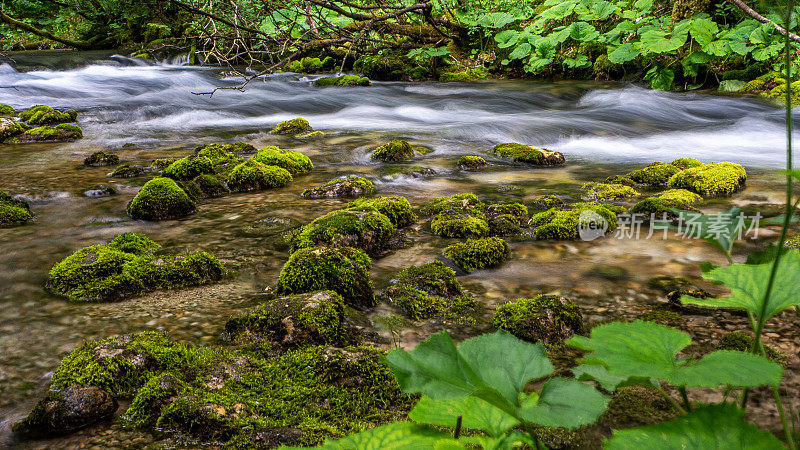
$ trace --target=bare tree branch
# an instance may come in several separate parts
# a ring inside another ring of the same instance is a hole
[[[727,0],[730,2],[749,16],[762,23],[770,24],[781,34],[789,37],[793,41],[800,43],[800,36],[797,35],[788,31],[773,21],[761,15],[741,0]]]

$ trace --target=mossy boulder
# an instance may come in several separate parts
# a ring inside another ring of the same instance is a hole
[[[83,190],[82,194],[87,197],[94,198],[106,197],[116,195],[117,191],[114,187],[106,184],[96,184],[98,185],[93,185]]]
[[[98,151],[93,153],[89,156],[84,159],[83,165],[87,166],[96,167],[104,166],[115,165],[119,163],[119,157],[116,155],[107,153],[102,151]]]
[[[654,162],[643,168],[630,172],[625,176],[637,183],[652,186],[658,186],[665,185],[672,176],[681,171],[681,169],[671,164],[667,164],[662,162]]]
[[[26,130],[25,132],[7,140],[5,142],[14,143],[45,142],[69,142],[83,137],[82,130],[78,127],[74,125],[62,123],[54,127],[46,126],[42,126]]]
[[[444,82],[468,82],[486,79],[489,75],[488,70],[484,67],[480,66],[474,68],[466,69],[459,71],[454,71],[444,72],[439,75],[439,81]]]
[[[17,113],[16,109],[9,105],[5,104],[0,104],[0,115],[7,116],[9,116],[17,114]]]
[[[470,171],[476,171],[484,168],[488,166],[488,164],[485,159],[479,156],[469,155],[465,155],[460,157],[457,163],[461,170]]]
[[[256,154],[251,157],[251,159],[260,163],[267,165],[271,165],[281,167],[287,170],[293,175],[301,174],[310,172],[313,168],[313,162],[305,155],[298,152],[283,150],[275,146],[269,146],[258,150]]]
[[[501,305],[494,314],[492,321],[494,327],[505,330],[519,338],[531,342],[541,342],[547,345],[559,344],[576,334],[584,333],[584,327],[580,309],[569,299],[555,295],[539,295],[533,298],[521,299]]]
[[[109,176],[117,178],[130,178],[138,176],[144,173],[146,171],[141,167],[137,166],[128,164],[121,164],[115,168]]]
[[[451,196],[437,198],[422,207],[419,211],[424,215],[434,215],[443,212],[468,212],[477,211],[482,212],[486,205],[477,198],[474,194],[456,194]]]
[[[431,220],[431,229],[434,234],[444,237],[467,238],[476,238],[488,236],[490,232],[490,228],[485,216],[481,213],[458,212],[452,211],[447,211],[436,214]]]
[[[290,72],[307,73],[316,73],[322,70],[326,62],[332,63],[332,58],[326,58],[325,63],[322,59],[315,57],[303,57],[303,58],[289,62],[286,67]]]
[[[372,210],[377,211],[385,215],[396,228],[401,228],[411,225],[417,221],[417,217],[409,201],[403,196],[388,196],[365,199],[357,199],[351,202],[347,205],[347,209],[356,210]]]
[[[350,177],[332,180],[320,186],[304,190],[301,195],[305,198],[316,199],[323,198],[346,197],[350,197],[373,193],[374,191],[374,184],[369,180],[365,178],[356,176],[348,176]]]
[[[127,206],[127,213],[133,218],[139,220],[165,220],[183,218],[195,212],[195,203],[187,194],[173,179],[158,177],[147,182]]]
[[[411,266],[404,269],[399,272],[391,285],[386,289],[385,294],[391,301],[397,305],[411,318],[417,320],[438,317],[458,317],[468,313],[476,306],[475,300],[465,292],[456,278],[453,270],[440,261],[436,261],[420,266]]]
[[[510,203],[506,204],[491,204],[487,206],[486,211],[491,236],[513,236],[521,234],[523,227],[527,227],[528,217],[528,208],[520,203]]]
[[[363,250],[347,247],[312,247],[298,250],[292,254],[281,270],[275,291],[279,295],[286,295],[313,292],[321,290],[331,290],[341,295],[347,304],[360,308],[368,308],[376,305],[369,274],[371,260]]]
[[[0,189],[0,227],[7,227],[26,223],[34,220],[27,203],[21,200],[16,200]]]
[[[443,252],[445,256],[451,260],[459,267],[466,272],[471,272],[482,269],[497,267],[510,257],[510,251],[508,245],[505,241],[497,237],[487,237],[489,238],[471,239],[446,247]]]
[[[153,290],[206,284],[218,281],[224,275],[224,268],[217,258],[205,252],[159,257],[154,254],[161,246],[144,236],[133,233],[127,233],[117,237],[107,244],[94,245],[80,249],[55,265],[50,271],[46,287],[56,294],[64,296],[75,302],[87,302],[110,301],[131,297]]]
[[[51,390],[33,408],[29,415],[22,420],[12,425],[12,430],[16,433],[34,437],[65,434],[112,417],[118,408],[118,403],[109,393],[95,386],[80,384],[75,384],[59,390]]]
[[[227,183],[229,188],[233,191],[242,192],[269,189],[287,186],[293,180],[290,172],[281,167],[269,165],[265,165],[253,160],[248,160],[232,168],[228,176]]]
[[[532,203],[535,207],[540,208],[547,208],[560,207],[565,205],[565,201],[561,198],[555,195],[549,194],[547,195],[543,195],[537,196],[532,199]]]
[[[177,160],[163,170],[162,176],[179,181],[189,181],[202,174],[210,174],[214,173],[214,167],[211,160],[205,156],[189,156]]]
[[[499,144],[492,148],[492,152],[506,159],[516,162],[521,162],[530,164],[543,166],[552,165],[559,165],[565,163],[565,158],[560,152],[552,151],[540,148],[534,146],[515,143]]]
[[[609,403],[608,407],[598,421],[601,426],[614,430],[633,428],[664,422],[678,417],[680,413],[669,400],[665,399],[656,389],[644,386],[630,386],[619,388]]]
[[[150,166],[154,169],[158,170],[162,170],[166,168],[176,161],[176,159],[175,158],[171,158],[167,157],[169,158],[161,158],[154,160],[153,161]]]
[[[319,87],[336,86],[342,87],[351,86],[371,86],[372,84],[368,77],[361,77],[353,75],[343,75],[336,77],[323,77],[314,81],[314,85]]]
[[[613,175],[605,178],[605,183],[612,184],[617,184],[634,187],[637,183],[631,179],[626,176],[618,175]]]
[[[377,255],[386,249],[390,239],[396,230],[394,226],[387,216],[375,210],[337,210],[317,218],[307,225],[301,228],[292,241],[291,248],[293,252],[298,249],[318,246],[347,247],[359,248],[371,255]]]
[[[223,196],[231,192],[230,191],[220,178],[214,175],[206,174],[196,176],[192,181],[194,185],[198,188],[201,194],[200,197],[205,198],[214,198]]]
[[[673,160],[670,164],[682,170],[688,169],[688,168],[701,166],[704,164],[698,160],[694,158],[680,158]]]
[[[616,230],[617,215],[625,212],[625,207],[587,202],[573,204],[566,208],[555,207],[543,212],[538,213],[532,216],[529,225],[533,230],[537,239],[576,239],[579,235],[579,226],[583,215],[583,219],[600,222],[604,220],[607,225],[606,233]]]
[[[610,201],[633,197],[640,195],[640,193],[633,188],[622,184],[607,183],[589,182],[591,183],[586,183],[580,188],[583,192],[583,197],[588,200]]]
[[[242,315],[233,317],[226,322],[225,333],[227,338],[236,341],[267,341],[276,343],[285,348],[293,348],[310,345],[329,345],[341,347],[358,343],[358,337],[347,323],[344,314],[344,301],[340,295],[332,291],[320,291],[312,293],[300,294],[274,299]]]
[[[401,140],[394,140],[377,147],[372,153],[371,158],[385,162],[400,162],[412,158],[415,154],[415,150],[409,142]]]
[[[673,188],[686,189],[702,195],[713,196],[729,195],[743,188],[746,180],[746,173],[744,168],[738,164],[727,162],[706,164],[699,166],[691,167],[673,175],[668,181],[669,186]]]
[[[300,117],[289,120],[278,123],[270,132],[274,134],[299,134],[312,131],[312,128],[309,123],[305,118]]]
[[[235,142],[226,144],[207,144],[195,147],[194,152],[196,156],[206,157],[210,159],[215,170],[228,166],[232,166],[240,163],[245,159],[240,155],[255,153],[256,149],[254,146],[245,142]]]
[[[654,196],[646,198],[636,203],[630,210],[631,214],[642,214],[647,221],[651,216],[659,219],[663,217],[670,219],[676,218],[678,216],[671,210],[675,209],[684,210],[695,210],[694,205],[702,200],[701,196],[684,189],[670,189]]]
[[[24,124],[16,122],[9,118],[0,118],[0,142],[4,142],[12,138],[25,132],[26,128]]]
[[[69,110],[65,111],[57,110],[49,106],[42,105],[38,105],[19,113],[20,119],[32,125],[50,125],[70,122],[74,122],[77,117],[77,112],[73,110]]]

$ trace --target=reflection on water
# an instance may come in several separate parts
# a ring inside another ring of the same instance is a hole
[[[202,344],[216,340],[227,316],[258,303],[263,287],[273,284],[287,255],[273,245],[281,226],[302,223],[342,205],[344,200],[304,200],[298,195],[303,189],[338,176],[360,174],[374,179],[380,194],[404,194],[415,206],[442,195],[473,191],[488,201],[528,201],[534,195],[556,192],[576,196],[582,182],[622,173],[641,163],[690,156],[706,161],[730,160],[745,164],[752,175],[748,190],[732,198],[738,204],[779,202],[779,179],[762,169],[781,165],[782,113],[775,107],[756,100],[706,95],[660,93],[632,87],[586,83],[491,82],[474,84],[378,83],[368,88],[314,88],[307,77],[282,74],[251,83],[246,92],[219,91],[213,97],[190,94],[237,83],[212,69],[150,65],[141,61],[119,57],[75,68],[19,72],[8,65],[0,66],[0,86],[0,101],[22,109],[37,104],[76,109],[86,138],[67,144],[8,145],[0,147],[0,188],[31,200],[36,223],[0,231],[0,399],[0,428],[8,408],[31,396],[30,383],[39,384],[66,353],[85,340],[150,329],[169,330],[178,338]],[[622,241],[607,239],[590,243],[512,242],[512,259],[498,270],[471,274],[461,279],[480,301],[490,306],[518,297],[547,292],[571,292],[586,307],[611,301],[608,291],[631,295],[652,275],[697,275],[696,262],[715,257],[706,248],[673,239],[666,241]],[[278,190],[228,196],[201,202],[197,214],[184,220],[153,223],[130,221],[124,207],[148,177],[120,180],[106,177],[111,168],[82,167],[82,158],[99,149],[111,149],[126,162],[145,165],[156,158],[186,156],[198,143],[245,140],[257,146],[275,145],[307,153],[317,166],[312,174],[297,176],[291,186]],[[238,274],[224,284],[175,292],[159,293],[121,303],[74,305],[43,291],[49,267],[79,247],[102,242],[126,231],[144,232],[171,252],[205,250],[219,255]],[[435,260],[451,241],[434,237],[424,229],[411,233],[415,245],[376,261],[372,273],[380,290],[401,267]],[[565,167],[533,170],[501,162],[486,152],[494,143],[511,141],[529,142],[564,152],[569,162]],[[387,166],[369,160],[368,149],[389,138],[405,138],[436,150],[411,164]],[[277,122],[301,114],[327,136],[309,143],[266,133]],[[454,164],[460,154],[482,154],[494,165],[484,173],[461,173]],[[630,271],[629,279],[614,282],[591,275],[597,265],[617,265]],[[99,182],[114,184],[120,194],[106,198],[85,198],[80,191]],[[424,178],[402,173],[412,165],[432,168],[436,174]],[[728,200],[707,201],[709,210],[724,208]]]

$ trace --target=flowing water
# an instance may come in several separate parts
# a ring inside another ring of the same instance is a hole
[[[0,188],[30,201],[37,220],[30,225],[0,230],[0,433],[26,410],[60,360],[83,340],[146,330],[169,330],[176,338],[202,345],[216,340],[228,315],[259,303],[265,286],[273,285],[288,255],[273,245],[281,232],[341,206],[347,200],[304,200],[298,195],[303,189],[343,175],[358,174],[374,179],[379,194],[401,194],[417,206],[438,196],[471,191],[488,201],[529,201],[534,195],[554,193],[578,196],[581,183],[628,171],[652,161],[694,156],[704,162],[731,161],[746,165],[749,188],[728,199],[708,199],[702,209],[715,212],[732,204],[770,206],[781,202],[780,178],[771,170],[783,166],[783,110],[762,100],[702,93],[675,94],[610,83],[499,81],[465,84],[415,83],[378,83],[368,88],[315,88],[308,77],[284,73],[251,82],[243,92],[222,89],[212,95],[193,95],[240,83],[216,69],[151,63],[117,56],[62,54],[19,55],[13,63],[0,65],[0,101],[21,109],[40,104],[77,110],[85,138],[70,144],[0,145]],[[567,292],[595,319],[629,301],[652,302],[641,291],[650,277],[658,275],[698,275],[697,262],[718,259],[706,246],[672,237],[666,240],[623,240],[608,238],[592,242],[511,241],[512,259],[500,268],[460,277],[467,288],[488,307],[519,297],[548,292]],[[126,179],[108,178],[111,168],[82,167],[82,158],[97,150],[112,151],[127,163],[147,165],[155,158],[186,156],[197,144],[241,141],[257,146],[274,145],[303,152],[314,160],[315,171],[298,177],[288,188],[201,201],[196,214],[181,221],[139,222],[126,217],[125,206],[149,176]],[[219,255],[238,275],[221,285],[156,294],[117,303],[78,305],[48,294],[43,287],[49,267],[78,248],[106,241],[125,231],[144,232],[171,252],[205,250]],[[435,237],[423,228],[410,233],[415,244],[374,262],[372,275],[379,290],[399,268],[436,259],[451,241]],[[533,169],[496,160],[486,151],[499,142],[525,142],[563,152],[569,163],[559,168]],[[369,160],[369,149],[396,137],[434,148],[434,152],[407,164],[386,165]],[[321,140],[303,141],[267,134],[275,123],[301,115],[326,134]],[[480,154],[493,164],[486,172],[464,173],[454,163],[463,154]],[[120,194],[105,198],[82,197],[82,189],[101,182],[114,185]],[[425,337],[426,330],[412,327],[400,333],[403,346]],[[404,171],[411,165],[432,168],[436,174],[419,178]],[[620,266],[627,275],[611,277],[599,267]]]

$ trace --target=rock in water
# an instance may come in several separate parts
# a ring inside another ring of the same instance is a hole
[[[41,400],[36,404],[31,412],[26,418],[12,426],[13,432],[25,435],[47,435],[68,433],[100,421],[110,417],[116,412],[118,405],[115,399],[106,391],[97,387],[83,384],[76,384],[59,391],[51,391]]]

